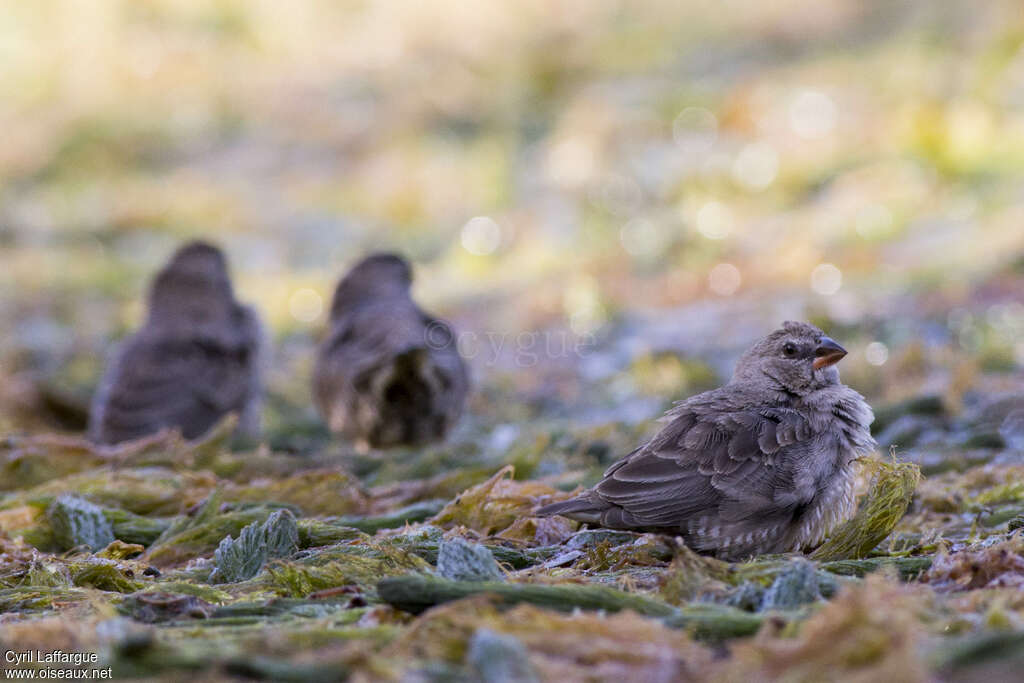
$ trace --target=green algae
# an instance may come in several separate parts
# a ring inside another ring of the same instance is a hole
[[[214,613],[214,606],[194,595],[182,595],[164,591],[149,591],[136,593],[128,596],[118,606],[119,611],[137,621],[148,624],[170,621],[185,618],[194,619],[198,618],[207,619]]]
[[[141,589],[145,584],[140,581],[133,563],[102,557],[97,554],[75,553],[68,557],[38,554],[33,557],[25,569],[8,575],[0,583],[12,588],[66,588],[70,587],[93,588],[104,591],[127,593]]]
[[[821,600],[823,596],[816,568],[811,562],[799,558],[794,560],[777,575],[775,579],[765,592],[761,609],[768,610],[784,610],[793,609]]]
[[[837,575],[863,577],[871,573],[890,569],[895,571],[901,580],[908,581],[916,579],[931,566],[933,561],[931,557],[878,557],[856,560],[839,560],[824,562],[820,565],[823,570]]]
[[[76,588],[66,588],[58,586],[25,586],[12,588],[0,589],[0,613],[15,612],[41,611],[58,609],[69,604],[86,600],[91,596],[88,591]]]
[[[416,555],[403,550],[382,546],[337,546],[298,560],[273,562],[267,566],[265,583],[285,596],[304,597],[316,592],[338,587],[353,586],[363,591],[373,591],[381,577],[404,574],[413,571],[430,571],[430,565]]]
[[[938,649],[931,656],[932,667],[941,672],[947,680],[956,680],[959,673],[968,673],[976,667],[988,672],[992,680],[1010,680],[1018,676],[1020,667],[1024,662],[1024,631],[999,631],[968,635]]]
[[[1024,482],[1018,481],[1012,481],[1001,485],[992,487],[980,493],[972,498],[970,503],[975,505],[984,506],[989,506],[1001,503],[1017,503],[1024,502]]]
[[[91,559],[80,564],[74,565],[71,571],[71,581],[76,586],[86,588],[92,588],[120,593],[131,593],[139,590],[145,585],[141,582],[134,580],[134,570],[127,568],[123,568],[115,562],[109,560]]]
[[[439,512],[447,501],[438,499],[418,502],[383,515],[365,516],[342,516],[336,519],[337,523],[368,533],[374,533],[380,530],[399,528],[406,525],[425,521]]]
[[[179,517],[164,531],[143,556],[145,560],[160,567],[177,566],[187,561],[213,552],[226,537],[238,535],[244,527],[255,523],[263,524],[274,511],[282,508],[273,506],[259,505],[222,510],[220,495],[214,494],[207,499],[193,517]]]
[[[293,597],[305,597],[316,592],[339,587],[363,584],[368,585],[379,568],[379,564],[366,558],[354,557],[349,561],[333,561],[313,566],[281,562],[271,564],[267,569],[267,582],[282,595]]]
[[[866,461],[872,475],[867,494],[860,504],[854,517],[841,525],[810,556],[816,560],[823,561],[864,558],[886,539],[906,512],[920,479],[920,469],[915,463],[899,463],[873,459]]]
[[[562,612],[572,612],[576,610],[596,610],[612,613],[627,610],[658,619],[670,627],[688,630],[703,639],[720,640],[754,634],[765,619],[732,607],[710,604],[675,608],[664,602],[602,586],[580,585],[515,584],[498,582],[462,582],[418,575],[383,578],[377,588],[381,599],[404,611],[419,614],[432,607],[478,595],[485,596],[503,606],[526,604]]]
[[[287,557],[296,551],[299,546],[299,537],[297,524],[294,515],[287,509],[273,511],[261,528],[265,537],[268,558],[280,558]]]
[[[299,539],[298,528],[294,517],[290,511],[285,509],[272,512],[262,524],[254,522],[243,528],[237,538],[225,537],[219,544],[214,553],[214,569],[209,578],[211,583],[232,583],[252,578],[261,570],[267,560],[288,557],[298,549]]]
[[[72,585],[71,574],[66,564],[61,562],[49,560],[44,558],[36,558],[31,563],[22,580],[17,583],[24,586],[47,587],[66,587]]]
[[[100,558],[115,560],[121,560],[135,557],[143,553],[145,549],[143,545],[139,544],[127,543],[118,539],[112,542],[102,550],[95,555]]]
[[[696,604],[681,608],[678,612],[662,620],[666,626],[685,630],[698,639],[718,642],[753,635],[759,631],[766,620],[763,616],[726,605],[706,604]],[[796,619],[801,615],[788,615],[774,614],[772,618],[783,624],[787,618]]]
[[[406,533],[401,533],[379,539],[379,545],[397,549],[414,554],[433,565],[437,564],[444,533],[440,528],[429,525],[422,525]],[[519,544],[510,544],[496,538],[487,540],[483,543],[500,565],[515,569],[522,569],[537,565],[549,559],[561,551],[561,546],[524,547]]]
[[[230,484],[224,487],[221,494],[223,500],[264,504],[277,504],[293,506],[302,513],[309,516],[326,515],[342,515],[364,511],[368,503],[366,494],[355,479],[347,473],[336,468],[323,468],[296,473],[291,475],[272,479],[260,479],[240,485]]]
[[[64,477],[105,464],[108,460],[84,440],[43,435],[39,436],[8,436],[0,443],[0,492],[11,492],[33,487],[50,480]]]
[[[582,555],[573,564],[574,569],[594,571],[616,571],[631,566],[660,566],[666,564],[673,556],[672,547],[649,535],[625,544],[615,545],[609,540],[598,542],[585,547]]]
[[[369,537],[359,530],[344,524],[339,520],[330,518],[326,519],[311,519],[305,518],[297,521],[299,547],[305,548],[317,547],[331,545],[343,541]]]
[[[310,642],[331,643],[340,637],[381,644],[394,639],[404,626],[362,624],[381,612],[361,605],[402,603],[394,597],[395,585],[406,585],[407,600],[424,603],[418,609],[487,596],[506,609],[529,603],[558,613],[633,611],[704,641],[728,641],[754,634],[770,619],[759,611],[769,602],[772,624],[798,623],[807,613],[793,610],[806,601],[764,600],[773,585],[784,582],[790,557],[766,557],[738,566],[694,554],[664,537],[596,529],[554,536],[556,544],[542,545],[536,532],[521,537],[502,535],[539,504],[565,494],[547,486],[510,480],[508,469],[444,504],[432,500],[395,507],[393,501],[408,500],[407,492],[380,491],[387,503],[363,499],[357,514],[310,516],[308,509],[340,510],[351,503],[303,505],[294,482],[313,480],[293,477],[273,503],[247,499],[254,490],[268,491],[268,485],[217,481],[200,503],[171,516],[137,513],[127,508],[96,505],[116,537],[108,559],[39,559],[29,572],[9,579],[22,584],[10,601],[29,612],[52,612],[54,604],[90,604],[84,596],[113,606],[130,622],[151,624],[173,639],[142,646],[137,655],[116,657],[121,671],[244,670],[240,665],[258,633],[268,630],[308,647]],[[890,565],[906,571],[908,579],[921,570],[921,558],[892,557],[837,561],[815,565],[812,575],[825,599],[836,592],[835,575],[861,576]],[[496,579],[517,571],[535,574],[547,583],[479,580],[484,574],[452,570],[450,552],[463,546],[473,548],[473,558],[487,556],[487,578]],[[51,520],[43,513],[28,530],[25,538],[48,538],[55,548]],[[43,512],[57,498],[47,493],[26,501]],[[213,450],[203,461],[224,464],[231,455]],[[457,578],[462,590],[454,590],[433,572]],[[640,586],[623,592],[604,584],[618,581]],[[480,667],[465,654],[460,670],[478,671]],[[150,565],[162,568],[165,574],[141,575]],[[276,471],[263,455],[258,471]],[[284,659],[280,675],[288,677],[293,662]],[[350,670],[346,664],[325,666],[324,671]],[[147,545],[148,549],[136,560],[123,561]],[[219,643],[219,647],[200,646],[201,638]],[[333,479],[332,487],[344,486],[345,476]],[[415,523],[432,515],[435,526]],[[297,667],[296,674],[320,669]],[[246,466],[230,467],[238,475]],[[467,635],[466,654],[473,639]]]
[[[532,683],[540,681],[536,673],[529,664],[528,652],[520,640],[513,636],[497,633],[482,627],[474,633],[468,644],[466,659],[467,665],[471,668],[482,683],[497,683],[506,681],[514,683]]]
[[[325,663],[311,664],[284,662],[277,658],[256,655],[235,658],[225,662],[225,672],[230,675],[248,679],[303,683],[330,683],[348,678],[350,668],[343,663],[329,664]]]
[[[442,578],[459,581],[503,581],[505,577],[497,563],[491,551],[483,545],[471,543],[460,537],[455,537],[440,543],[437,562],[437,572]]]
[[[462,492],[432,518],[431,523],[444,528],[463,526],[485,535],[495,534],[511,526],[518,518],[529,515],[541,502],[549,502],[567,497],[564,493],[538,482],[518,482],[513,480],[514,468],[507,464],[486,481]]]
[[[66,517],[61,515],[56,520],[48,513],[60,497],[47,497],[29,502],[25,509],[37,508],[47,512],[33,517],[29,525],[13,529],[11,533],[22,536],[27,543],[43,551],[55,551],[73,548],[75,543],[73,531],[67,527],[68,521]],[[101,512],[107,524],[96,519],[97,528],[111,527],[113,538],[126,543],[147,546],[151,544],[165,532],[172,523],[172,519],[160,517],[148,517],[117,508],[96,506]],[[93,540],[97,543],[109,537],[104,533]]]
[[[709,557],[699,555],[684,545],[679,544],[671,563],[660,579],[660,596],[672,605],[682,605],[705,595],[724,595],[727,587],[737,582],[734,569],[729,563]]]
[[[190,595],[196,597],[213,604],[227,603],[233,599],[231,594],[207,584],[194,582],[170,580],[163,580],[146,587],[141,592],[157,592]]]
[[[112,527],[114,535],[117,539],[124,542],[149,546],[168,529],[172,522],[171,518],[142,516],[119,508],[103,508],[103,514]]]
[[[64,550],[82,546],[94,551],[104,548],[115,540],[113,528],[98,506],[75,496],[64,495],[57,498],[47,510],[47,517],[51,525],[55,542]]]
[[[322,618],[330,615],[334,624],[350,624],[356,621],[364,614],[365,610],[347,608],[351,594],[342,593],[339,598],[319,597],[315,599],[307,599],[287,597],[276,597],[271,599],[258,601],[241,601],[218,607],[210,617],[221,620],[231,618],[260,616],[275,617],[283,615],[299,616],[305,618]]]
[[[53,479],[31,491],[8,494],[0,505],[0,525],[9,535],[0,571],[0,606],[38,617],[76,612],[85,615],[116,615],[124,635],[111,646],[117,670],[173,677],[185,672],[236,672],[285,678],[343,672],[387,678],[439,666],[437,660],[379,657],[375,651],[403,640],[447,607],[468,611],[480,600],[498,607],[492,618],[465,622],[473,628],[449,639],[451,675],[478,675],[486,669],[479,640],[537,660],[537,653],[569,628],[551,615],[584,621],[596,634],[599,620],[628,615],[640,644],[643,623],[704,643],[728,642],[730,650],[777,632],[797,638],[808,619],[875,574],[884,573],[918,585],[942,544],[900,525],[889,555],[874,555],[884,537],[858,559],[870,540],[844,547],[845,558],[825,561],[790,554],[730,563],[695,554],[669,537],[600,529],[546,528],[530,515],[537,506],[570,494],[544,483],[515,481],[508,468],[443,502],[430,499],[433,484],[413,482],[368,490],[342,472],[304,498],[301,490],[326,473],[323,464],[260,451],[251,462],[219,445],[197,455],[184,446],[152,448],[130,457],[127,480],[105,465]],[[998,470],[982,475],[973,470],[948,481],[949,513],[974,515],[980,533],[1000,534],[1019,509],[1013,478]],[[61,496],[71,496],[108,524],[115,540],[91,553],[58,538],[49,510]],[[358,656],[338,650],[322,663],[302,663],[285,649],[274,651],[280,667],[242,665],[255,652],[265,652],[270,639],[305,654],[350,643],[367,650]],[[978,556],[994,568],[997,562],[979,550],[947,560],[933,575],[936,589],[960,595],[958,578]],[[146,471],[162,478],[143,499],[109,491],[115,483],[134,480]],[[860,504],[871,529],[884,517],[871,497],[885,493],[887,483],[875,481]],[[173,507],[161,497],[171,483],[193,480],[201,484]],[[553,436],[543,442],[587,463],[594,458],[583,442],[572,446]],[[514,614],[527,606],[538,615],[536,638],[516,629]],[[1014,608],[989,606],[986,628],[1015,623]],[[570,657],[593,644],[587,630],[561,649]],[[78,548],[78,552],[52,556],[17,541],[17,536],[43,550]],[[1013,572],[1004,571],[971,581],[1007,583]],[[334,492],[346,499],[333,502],[317,498]],[[920,509],[931,510],[935,486]],[[474,640],[480,629],[496,637]],[[146,636],[131,625],[151,629]],[[549,670],[536,669],[543,681]]]
[[[114,467],[109,465],[48,481],[35,487],[7,493],[0,497],[0,510],[29,502],[54,498],[63,494],[76,495],[102,507],[118,508],[143,516],[168,516],[178,514],[206,496],[214,485],[215,479],[209,473],[186,470],[175,470],[160,466],[132,467]]]
[[[408,618],[388,605],[418,612],[480,599],[500,605],[498,621],[480,624],[490,629],[525,604],[550,614],[628,613],[705,642],[739,642],[768,626],[795,634],[808,615],[862,577],[886,570],[912,582],[931,564],[931,556],[885,556],[815,562],[796,555],[766,556],[736,565],[696,554],[666,537],[597,529],[557,536],[553,545],[542,544],[534,533],[507,539],[502,532],[526,517],[537,504],[563,494],[537,483],[512,481],[507,470],[440,507],[436,502],[386,507],[405,498],[386,492],[387,503],[370,501],[362,514],[310,516],[300,504],[277,500],[273,504],[238,500],[239,483],[217,481],[200,503],[171,517],[96,505],[117,540],[99,552],[66,557],[40,555],[21,572],[4,576],[0,602],[28,613],[48,614],[70,608],[116,610],[127,621],[157,629],[159,638],[147,645],[126,636],[126,652],[138,647],[136,654],[114,656],[120,671],[246,671],[240,663],[259,648],[259,633],[269,633],[300,648],[332,646],[340,639],[379,648],[408,632]],[[339,659],[323,666],[299,666],[289,656],[279,656],[281,677],[327,672],[405,669],[410,663]],[[52,524],[45,510],[58,498],[47,494],[26,502],[27,538],[53,536]],[[452,572],[449,553],[465,545],[475,557],[488,558],[488,581],[479,581],[483,574]],[[480,672],[480,660],[471,658],[473,632],[463,639],[452,671]],[[985,481],[975,486],[973,496],[1002,485]],[[538,643],[522,639],[533,660]],[[230,576],[223,570],[234,562],[241,571]],[[434,513],[433,525],[413,522]],[[271,672],[260,664],[248,672]],[[146,544],[148,548],[137,560],[131,558]],[[990,495],[1005,498],[1009,488]],[[153,565],[164,572],[144,574]],[[870,492],[861,505],[871,506]]]
[[[629,609],[648,616],[665,617],[674,613],[673,608],[662,602],[601,586],[577,585],[515,584],[491,581],[485,582],[454,581],[421,575],[408,575],[383,578],[378,584],[377,589],[381,599],[402,610],[417,614],[433,606],[479,594],[490,594],[506,605],[526,603],[560,611],[570,612],[576,609],[602,610],[613,612]]]

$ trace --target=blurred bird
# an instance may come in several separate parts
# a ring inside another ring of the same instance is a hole
[[[330,309],[330,331],[319,349],[314,371],[313,389],[317,406],[331,430],[352,438],[361,449],[423,444],[442,439],[460,415],[468,392],[468,377],[465,364],[457,349],[455,335],[448,324],[424,313],[409,296],[412,276],[408,262],[393,254],[375,254],[355,266],[337,285]]]
[[[90,417],[90,437],[98,443],[113,444],[152,434],[163,428],[176,427],[189,440],[202,435],[230,411],[239,414],[239,432],[254,436],[259,429],[262,394],[260,366],[263,333],[255,311],[235,301],[223,254],[215,247],[198,241],[182,246],[152,282],[148,300],[148,316],[144,326],[116,349],[95,394]]]
[[[679,402],[662,420],[668,423],[650,441],[610,467],[595,487],[574,499],[540,508],[540,516],[560,515],[604,527],[679,534],[690,548],[726,559],[738,559],[758,554],[785,552],[817,546],[831,530],[854,514],[855,503],[853,494],[854,460],[875,448],[869,429],[874,413],[859,393],[840,383],[836,364],[848,352],[812,324],[788,322],[754,345],[740,359],[729,384]]]

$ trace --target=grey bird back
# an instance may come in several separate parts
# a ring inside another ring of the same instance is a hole
[[[181,248],[155,278],[148,299],[148,316],[144,326],[120,345],[112,355],[92,403],[89,436],[98,443],[113,444],[146,436],[165,428],[178,428],[187,439],[199,437],[230,412],[239,414],[241,431],[251,434],[258,432],[262,395],[260,374],[262,333],[256,312],[234,300],[223,255],[217,248],[203,243],[191,243]]]
[[[393,255],[381,254],[369,257],[352,269],[339,283],[332,303],[330,329],[319,349],[314,370],[313,391],[318,409],[330,428],[356,441],[360,446],[381,448],[400,445],[418,445],[442,439],[461,415],[469,385],[465,364],[457,349],[455,335],[448,324],[423,312],[410,297],[411,272],[405,260]]]

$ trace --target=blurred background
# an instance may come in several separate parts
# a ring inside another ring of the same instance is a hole
[[[933,395],[954,411],[974,396],[1024,390],[1024,15],[1018,2],[791,0],[770,3],[580,0],[270,2],[219,0],[0,1],[0,349],[0,426],[7,430],[79,430],[108,348],[140,323],[147,280],[182,240],[201,236],[226,248],[240,299],[258,305],[275,340],[266,425],[273,442],[287,446],[297,433],[318,434],[308,388],[311,357],[335,281],[350,264],[374,249],[398,250],[415,262],[417,299],[457,325],[479,388],[466,426],[507,447],[530,420],[644,424],[677,399],[727,380],[738,352],[788,318],[812,320],[849,348],[842,377],[876,404]]]

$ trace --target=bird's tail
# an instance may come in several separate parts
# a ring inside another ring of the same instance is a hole
[[[582,522],[593,523],[600,523],[602,513],[608,508],[591,500],[588,496],[584,495],[573,499],[544,506],[535,512],[535,516],[544,517],[559,515]]]

